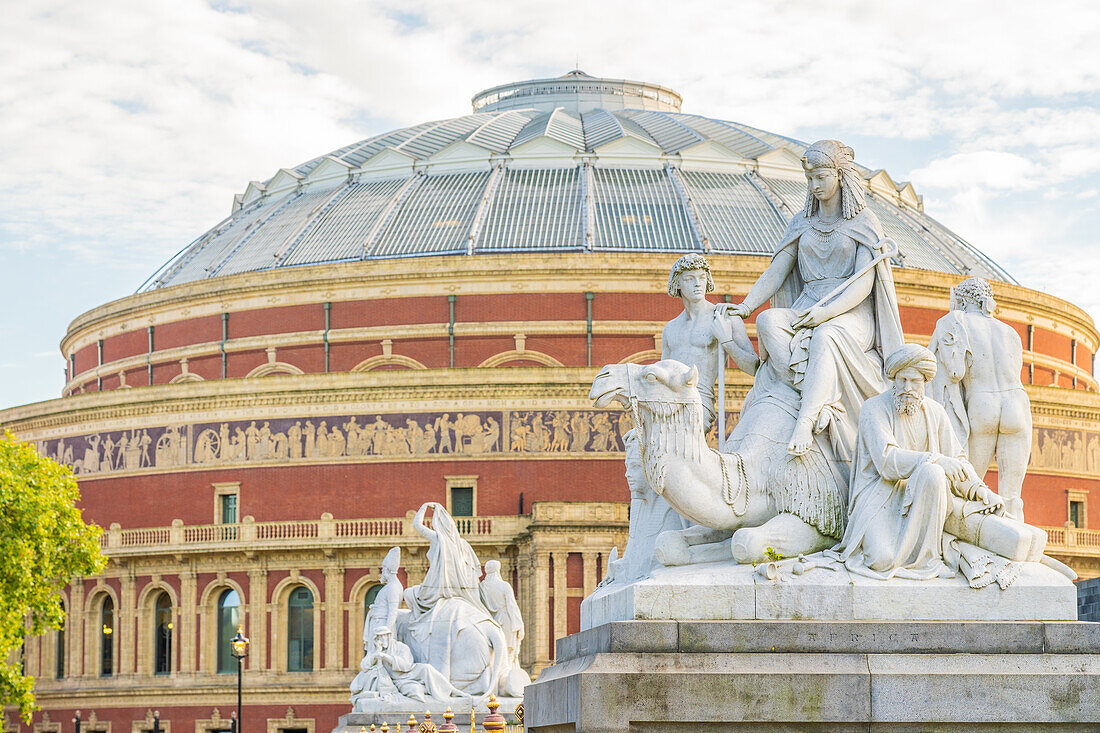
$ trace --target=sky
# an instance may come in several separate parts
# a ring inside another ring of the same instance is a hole
[[[1100,202],[1100,2],[889,2],[589,1],[367,0],[266,2],[179,0],[0,0],[0,277],[7,317],[0,318],[0,408],[58,397],[65,364],[57,346],[70,321],[86,310],[132,293],[168,258],[225,217],[246,184],[358,140],[402,126],[467,114],[471,95],[494,84],[558,75],[578,66],[591,75],[657,82],[681,92],[685,112],[732,120],[804,140],[834,137],[854,147],[857,161],[913,183],[928,212],[996,260],[1023,285],[1066,298],[1100,320],[1100,243],[1095,233]]]

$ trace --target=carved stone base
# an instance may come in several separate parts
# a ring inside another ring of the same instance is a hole
[[[557,641],[557,661],[525,690],[526,730],[541,733],[632,733],[695,730],[720,731],[1078,731],[1095,730],[1100,711],[1100,625],[1079,622],[885,621],[629,621],[606,624]]]
[[[470,725],[471,705],[470,701],[453,700],[448,703],[429,702],[398,705],[379,704],[379,711],[367,713],[349,713],[339,717],[334,733],[361,733],[361,728],[368,728],[372,723],[379,726],[384,722],[388,723],[391,731],[404,730],[404,725],[412,715],[418,722],[424,722],[424,711],[430,712],[432,721],[439,728],[444,722],[443,714],[449,705],[455,715],[453,721],[460,729],[468,730]],[[499,707],[497,712],[508,720],[515,719],[515,709],[523,700],[519,698],[498,697]],[[474,719],[479,727],[488,710],[483,702],[475,699]]]
[[[948,579],[917,581],[898,579],[883,581],[856,575],[841,567],[835,570],[816,568],[800,576],[792,575],[789,564],[780,566],[780,580],[768,580],[755,573],[752,566],[726,562],[656,569],[651,578],[629,585],[611,585],[598,588],[581,605],[581,629],[588,629],[615,621],[657,619],[705,620],[798,619],[845,620],[859,619],[904,620],[1077,620],[1077,594],[1073,583],[1057,572],[1037,563],[1025,563],[1020,577],[1004,591],[994,584],[981,589],[972,589],[961,575]]]

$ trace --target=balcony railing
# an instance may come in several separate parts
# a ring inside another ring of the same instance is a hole
[[[1094,556],[1100,556],[1100,530],[1071,527],[1044,527],[1048,534],[1047,554]]]
[[[406,545],[427,542],[413,527],[411,517],[370,519],[334,519],[327,512],[318,520],[271,522],[256,522],[249,515],[236,524],[186,525],[177,519],[168,527],[122,529],[116,523],[101,534],[100,547],[110,556],[176,553],[180,551],[209,552],[250,548],[383,546],[400,543]],[[471,541],[510,542],[526,530],[532,519],[529,515],[511,516],[455,517],[460,533]]]

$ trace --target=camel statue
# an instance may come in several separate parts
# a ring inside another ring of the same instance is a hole
[[[599,408],[615,402],[632,412],[646,480],[680,515],[698,526],[661,533],[654,548],[657,559],[666,566],[731,559],[744,563],[811,553],[833,546],[844,531],[847,481],[832,468],[818,444],[803,456],[791,456],[786,448],[797,413],[781,397],[786,387],[771,369],[761,369],[737,425],[719,453],[705,442],[703,408],[697,387],[699,370],[674,360],[664,360],[651,365],[619,364],[605,366],[594,380],[589,396]]]

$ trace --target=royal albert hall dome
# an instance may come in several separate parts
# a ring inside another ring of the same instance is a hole
[[[806,193],[800,161],[807,144],[739,123],[680,113],[680,97],[673,91],[647,83],[593,78],[577,70],[564,76],[496,87],[473,97],[474,114],[409,127],[371,137],[248,185],[234,201],[233,213],[166,264],[144,287],[155,288],[236,273],[328,263],[433,255],[586,251],[705,252],[754,255],[769,254],[793,213],[803,208]],[[1014,282],[1008,274],[983,254],[924,213],[922,201],[908,182],[897,183],[884,171],[863,168],[870,187],[869,205],[900,249],[900,266]]]
[[[101,576],[73,579],[64,592],[65,630],[26,640],[25,659],[43,709],[21,733],[58,733],[81,710],[83,733],[146,733],[158,715],[163,733],[226,731],[236,700],[236,664],[227,644],[240,625],[252,644],[243,679],[246,728],[274,733],[326,733],[349,708],[347,687],[360,666],[365,609],[379,588],[382,559],[391,546],[402,547],[400,579],[407,586],[424,578],[426,544],[410,523],[424,501],[446,505],[482,562],[496,558],[515,589],[526,628],[519,660],[533,676],[555,658],[555,640],[580,629],[579,603],[602,579],[612,547],[625,547],[629,493],[624,477],[622,435],[632,426],[622,410],[593,408],[587,392],[602,364],[659,360],[663,325],[683,309],[666,291],[669,268],[682,252],[703,252],[713,268],[716,300],[739,302],[766,266],[788,220],[805,206],[804,142],[745,125],[682,112],[680,95],[658,84],[593,77],[576,70],[561,77],[505,84],[475,95],[471,114],[376,135],[248,184],[226,218],[181,250],[133,294],[78,315],[61,340],[67,380],[60,398],[0,411],[0,423],[72,469],[80,485],[83,516],[104,528],[101,543],[111,562]],[[1022,286],[980,251],[927,214],[914,186],[866,168],[867,203],[900,249],[893,273],[906,339],[926,344],[955,284],[975,274],[992,282],[1000,318],[1019,332],[1035,427],[1023,496],[1028,520],[1049,532],[1048,552],[1089,578],[1100,573],[1100,402],[1092,366],[1100,335],[1081,307]],[[731,426],[752,381],[729,364],[725,412]]]

